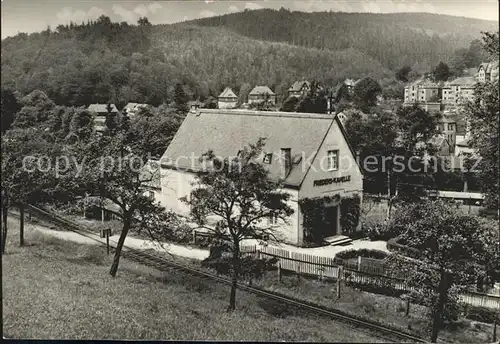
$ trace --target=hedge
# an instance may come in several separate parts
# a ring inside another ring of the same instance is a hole
[[[349,259],[354,259],[359,256],[369,258],[381,260],[385,259],[389,255],[385,252],[380,250],[368,249],[352,249],[337,253],[334,258],[334,263],[341,265],[345,264],[345,261]]]

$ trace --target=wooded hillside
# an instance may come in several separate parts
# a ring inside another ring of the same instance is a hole
[[[43,91],[58,104],[79,106],[97,102],[113,102],[120,107],[130,101],[145,102],[155,105],[172,102],[175,83],[182,83],[189,97],[195,99],[218,95],[227,85],[238,93],[241,86],[268,85],[281,97],[293,82],[300,79],[315,79],[333,88],[347,78],[371,77],[376,80],[390,80],[394,78],[394,71],[403,64],[414,66],[413,70],[430,70],[429,57],[433,61],[452,56],[454,49],[467,45],[473,37],[480,35],[480,29],[489,27],[490,22],[455,17],[401,14],[387,15],[332,13],[308,13],[266,10],[259,10],[171,25],[152,25],[144,19],[137,25],[114,23],[104,16],[93,22],[63,26],[28,35],[22,34],[2,40],[2,87],[17,91],[25,95],[36,89]],[[411,19],[410,27],[420,26],[423,30],[437,30],[442,26],[460,29],[455,33],[446,32],[442,37],[431,36],[414,29],[402,29],[401,25]],[[464,22],[472,25],[467,31],[457,24]]]

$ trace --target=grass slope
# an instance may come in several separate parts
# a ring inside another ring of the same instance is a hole
[[[162,273],[122,259],[118,275],[114,280],[108,274],[110,261],[102,248],[71,243],[44,236],[35,231],[27,229],[26,237],[27,247],[18,248],[18,234],[11,220],[7,252],[3,259],[3,310],[4,336],[12,338],[75,339],[158,339],[181,340],[215,340],[373,342],[378,341],[368,334],[330,320],[312,317],[299,317],[290,310],[275,316],[269,303],[252,295],[238,294],[238,312],[226,313],[228,290],[225,286],[213,285],[203,281],[174,274]]]

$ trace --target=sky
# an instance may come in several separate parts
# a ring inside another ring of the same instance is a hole
[[[497,0],[357,0],[297,0],[293,1],[275,0],[260,0],[250,1],[206,0],[163,1],[73,0],[1,0],[1,39],[23,32],[29,33],[44,30],[49,26],[54,29],[58,24],[65,24],[71,21],[79,23],[91,19],[96,19],[103,14],[109,16],[112,21],[126,21],[132,24],[136,24],[138,17],[147,16],[152,24],[168,24],[181,21],[242,11],[248,9],[272,8],[277,9],[284,7],[292,10],[310,12],[318,11],[365,12],[381,13],[400,12],[424,12],[459,16],[498,21],[499,4]]]

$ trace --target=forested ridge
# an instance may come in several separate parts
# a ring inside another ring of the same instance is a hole
[[[446,60],[455,49],[468,46],[470,41],[479,37],[481,31],[494,30],[499,24],[489,21],[460,17],[422,13],[398,13],[384,14],[362,13],[322,12],[308,13],[295,11],[291,12],[283,8],[279,10],[266,9],[199,19],[192,22],[198,25],[222,27],[228,28],[243,35],[269,41],[277,41],[286,42],[301,46],[333,50],[353,48],[362,52],[383,63],[387,68],[394,69],[404,65],[415,66],[414,69],[433,67],[441,60]]]
[[[312,14],[297,12],[260,10],[170,25],[151,25],[145,18],[136,25],[111,22],[109,18],[103,16],[96,21],[79,24],[63,25],[34,34],[20,34],[2,40],[2,88],[16,90],[23,96],[34,90],[41,90],[58,104],[76,106],[99,102],[103,103],[111,101],[120,107],[131,101],[149,103],[155,105],[172,102],[175,84],[181,83],[189,97],[193,99],[218,95],[224,87],[229,86],[236,92],[243,86],[262,84],[270,86],[281,97],[293,82],[299,79],[314,79],[333,88],[346,78],[371,77],[376,80],[393,80],[395,69],[405,63],[412,66],[414,71],[429,71],[427,50],[435,53],[435,58],[451,57],[454,49],[467,46],[471,39],[480,35],[480,29],[488,27],[491,22],[443,16],[428,18],[448,20],[452,29],[455,21],[475,24],[466,33],[461,29],[444,37],[432,36],[410,29],[400,30],[398,25],[409,20],[404,14],[382,16],[369,14],[321,13]],[[435,20],[422,20],[421,29],[437,30]],[[298,26],[300,34],[292,39],[286,35],[294,33],[288,29],[291,24]],[[419,20],[429,15],[420,14],[411,26],[416,27]],[[319,43],[310,37],[319,37],[323,40]]]

